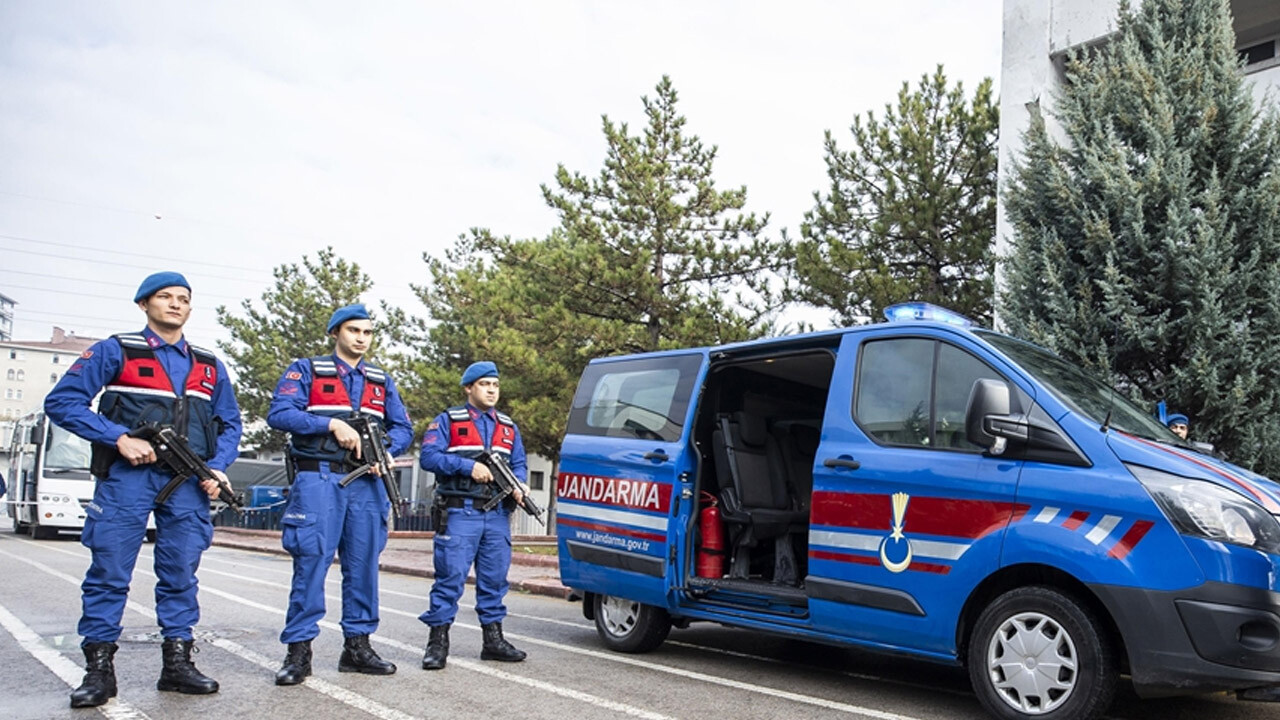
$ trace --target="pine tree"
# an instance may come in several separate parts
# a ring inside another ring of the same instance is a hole
[[[1112,379],[1135,400],[1149,407],[1161,399],[1192,418],[1192,439],[1212,442],[1235,462],[1280,476],[1280,345],[1280,129],[1274,110],[1258,107],[1242,77],[1227,0],[1145,0],[1137,11],[1121,4],[1117,33],[1107,44],[1069,58],[1066,81],[1054,111],[1066,143],[1058,144],[1043,118],[1035,115],[1006,200],[1014,234],[1001,315],[1008,328]]]
[[[271,397],[284,371],[295,359],[329,354],[333,349],[333,340],[325,333],[328,320],[335,309],[360,301],[359,296],[372,287],[372,281],[356,264],[337,257],[331,247],[317,252],[315,260],[303,256],[301,268],[296,264],[286,264],[274,268],[275,282],[261,295],[262,311],[249,298],[241,302],[242,316],[234,315],[225,305],[217,308],[218,321],[229,331],[232,341],[218,341],[236,374],[235,390],[246,426],[244,444],[262,449],[279,449],[284,446],[285,436],[254,421],[265,421]]]
[[[607,146],[604,167],[595,179],[558,167],[556,188],[542,187],[546,201],[560,216],[559,232],[547,241],[546,253],[528,258],[556,280],[568,312],[607,321],[624,332],[608,351],[645,351],[745,339],[758,332],[775,306],[768,287],[769,273],[786,265],[783,244],[762,237],[768,218],[740,212],[746,205],[746,187],[719,191],[712,178],[716,147],[705,148],[697,136],[685,134],[685,119],[677,110],[678,96],[669,77],[661,78],[654,98],[641,98],[648,123],[641,135],[631,136],[625,123],[618,125],[603,117],[603,130]]]
[[[990,79],[983,80],[969,101],[960,82],[951,87],[940,65],[933,75],[922,76],[916,90],[903,83],[895,105],[886,105],[882,120],[869,111],[864,119],[856,116],[851,127],[853,150],[843,151],[831,131],[825,133],[825,159],[830,186],[827,196],[815,193],[816,206],[806,214],[796,246],[796,273],[799,283],[790,297],[833,311],[837,324],[853,324],[896,302],[919,300],[941,304],[982,322],[990,318],[994,259],[990,244],[995,235],[998,110]]]
[[[402,317],[406,347],[427,348],[417,361],[396,357],[397,366],[412,361],[416,384],[408,391],[411,413],[422,409],[426,418],[462,400],[457,378],[468,363],[482,359],[495,360],[501,371],[503,404],[519,422],[527,448],[548,457],[557,457],[577,379],[591,357],[722,343],[750,338],[765,331],[776,299],[768,287],[769,273],[787,262],[783,244],[762,238],[767,219],[740,212],[746,203],[746,188],[718,191],[713,180],[714,148],[705,148],[697,137],[686,134],[671,81],[664,76],[653,99],[642,99],[648,123],[642,135],[628,135],[628,126],[602,118],[607,147],[603,170],[593,179],[558,167],[555,189],[543,186],[544,199],[560,216],[560,225],[544,239],[513,239],[477,229],[462,237],[444,258],[426,258],[432,282],[414,289],[426,306],[430,323]]]

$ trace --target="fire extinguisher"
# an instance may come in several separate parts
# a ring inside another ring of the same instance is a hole
[[[696,568],[696,576],[703,578],[718,579],[724,576],[725,556],[725,542],[724,531],[717,499],[710,493],[703,491],[700,496],[703,506],[700,512],[699,523],[701,542],[697,553]]]

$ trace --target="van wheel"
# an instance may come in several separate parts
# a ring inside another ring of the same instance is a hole
[[[669,614],[663,609],[616,597],[596,593],[594,597],[595,622],[598,633],[606,646],[612,650],[630,653],[642,653],[650,651],[660,646],[670,632],[671,622]]]
[[[1095,720],[1105,712],[1114,696],[1119,674],[1113,644],[1092,612],[1072,598],[1052,588],[1035,586],[1015,589],[996,598],[980,616],[969,639],[967,661],[971,682],[980,702],[991,716],[1007,720],[1041,719],[1046,720]]]

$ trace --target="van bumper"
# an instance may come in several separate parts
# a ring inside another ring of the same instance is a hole
[[[1211,582],[1192,588],[1169,592],[1108,585],[1089,586],[1106,606],[1124,638],[1134,687],[1139,696],[1153,697],[1225,690],[1239,690],[1280,685],[1280,592],[1224,583]]]

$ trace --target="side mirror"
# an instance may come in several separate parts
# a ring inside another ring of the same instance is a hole
[[[978,379],[974,384],[967,404],[965,424],[967,439],[976,445],[986,448],[994,455],[1004,454],[1008,439],[1027,440],[1029,436],[1029,427],[1025,416],[1011,416],[1011,403],[1009,386],[1004,382],[992,379]]]

